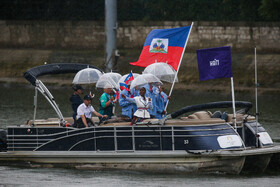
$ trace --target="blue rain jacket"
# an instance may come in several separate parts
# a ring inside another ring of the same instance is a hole
[[[126,117],[132,118],[134,113],[137,109],[137,108],[135,104],[131,103],[125,99],[121,97],[121,96],[120,94],[119,100],[119,104],[122,108],[122,115],[124,116],[128,116]],[[131,97],[131,94],[126,90],[122,90],[121,93],[122,94],[129,98]],[[136,109],[134,109],[135,107]]]
[[[167,115],[164,114],[163,116],[162,113],[164,111],[167,101],[167,95],[163,92],[162,91],[160,95],[159,92],[156,96],[156,116],[154,116],[158,119],[161,119]]]
[[[152,110],[148,109],[149,114],[155,116],[156,116],[156,108],[157,108],[156,104],[155,100],[156,102],[156,96],[158,93],[158,88],[154,86],[152,86],[152,90],[151,92],[149,84],[147,84],[144,86],[146,89],[146,97],[150,97],[152,100],[153,109]]]

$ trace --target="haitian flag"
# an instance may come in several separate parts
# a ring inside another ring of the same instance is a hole
[[[129,91],[128,85],[124,83],[120,83],[120,89],[121,91],[125,89],[125,90]]]
[[[181,57],[183,53],[186,42],[190,32],[191,26],[187,26],[185,27],[176,28],[168,29],[156,29],[151,31],[147,37],[145,41],[143,49],[139,58],[137,62],[130,62],[130,64],[136,66],[145,67],[156,62],[166,62],[170,65],[177,71],[178,66],[180,62]]]
[[[134,80],[134,78],[132,73],[131,71],[124,81],[126,85],[127,83],[127,86],[129,82],[133,80]]]
[[[117,89],[115,94],[114,95],[115,99],[118,100],[119,100],[119,90]]]
[[[224,47],[213,48],[203,49],[197,50],[197,57],[199,72],[199,77],[201,81],[206,80],[220,78],[233,77],[232,70],[231,55],[231,51],[230,46],[226,46]]]

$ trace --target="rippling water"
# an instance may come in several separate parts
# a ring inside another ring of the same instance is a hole
[[[224,186],[255,186],[256,184],[260,186],[279,186],[280,182],[280,173],[267,173],[260,175],[244,175],[235,176],[218,174],[214,175],[162,175],[122,171],[103,171],[81,170],[57,168],[25,168],[5,166],[0,166],[0,185],[15,186],[70,186],[114,186],[118,185],[123,186],[215,186],[219,185]],[[5,83],[0,85],[0,128],[5,128],[10,125],[17,125],[22,124],[27,120],[33,118],[33,105],[34,87],[23,85]],[[264,94],[259,96],[259,111],[261,112],[260,121],[267,130],[273,139],[280,140],[280,120],[279,116],[280,108],[280,98],[278,94]],[[224,100],[231,101],[231,93],[190,91],[174,91],[168,111],[172,112],[184,106]],[[64,116],[71,116],[71,106],[69,100],[72,91],[70,87],[61,87],[53,86],[48,87],[56,99]],[[43,97],[39,93],[37,118],[57,117],[55,112]],[[239,92],[235,94],[237,100],[254,102],[255,98],[253,93],[247,93]],[[101,94],[101,90],[93,90],[96,95],[93,101],[93,106],[98,110],[98,98]],[[256,110],[253,108],[250,112],[253,114]],[[117,112],[121,109],[118,106]],[[231,109],[227,109],[229,113]]]
[[[135,172],[117,171],[113,170],[109,171],[76,170],[56,168],[23,168],[0,166],[0,185],[15,186],[175,186],[247,186],[279,186],[280,179],[278,174],[248,175],[223,175],[219,174],[211,175],[162,175],[142,173]]]

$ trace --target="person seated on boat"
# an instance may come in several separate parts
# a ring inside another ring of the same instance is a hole
[[[74,124],[76,122],[77,110],[77,109],[79,106],[79,105],[83,103],[83,101],[80,96],[83,92],[84,89],[83,88],[81,85],[75,85],[73,86],[74,92],[69,99],[72,104],[71,104],[73,112],[73,115],[72,116],[74,120]]]
[[[133,118],[131,122],[131,125],[135,124],[135,123],[143,121],[145,119],[149,119],[150,117],[150,115],[148,111],[146,110],[150,109],[151,110],[153,106],[152,103],[152,99],[148,97],[145,96],[146,92],[146,88],[145,87],[141,87],[143,88],[140,88],[140,96],[136,96],[133,98],[126,97],[126,96],[122,94],[121,96],[128,101],[137,105],[137,110],[134,114]]]
[[[156,108],[156,114],[155,118],[160,119],[161,119],[166,116],[165,113],[166,115],[165,107],[167,102],[171,97],[166,95],[162,90],[162,87],[159,86],[158,89],[159,92],[158,93],[156,96],[155,106]]]
[[[108,85],[104,88],[104,92],[101,96],[99,100],[100,104],[100,106],[99,113],[103,115],[107,115],[109,119],[110,118],[113,116],[113,107],[115,106],[114,101],[114,97],[110,95],[112,91],[112,89],[110,85]],[[104,121],[106,119],[102,118],[104,119],[100,119],[100,123]]]
[[[158,94],[158,88],[152,85],[154,84],[151,83],[149,83],[144,86],[146,90],[146,97],[148,97],[152,99],[152,101],[153,101],[157,100],[155,99],[157,94]],[[152,109],[148,109],[149,115],[150,113],[150,118],[155,118],[156,114],[156,102],[153,102],[153,107]]]
[[[127,121],[131,121],[132,118],[134,113],[137,109],[136,104],[134,103],[132,103],[126,100],[125,98],[121,97],[119,99],[119,104],[122,108],[122,120]],[[124,89],[121,92],[122,95],[124,95],[129,98],[133,98],[133,96],[129,89],[130,87],[130,85],[128,85],[128,90]]]
[[[103,115],[95,111],[92,105],[91,106],[91,101],[92,97],[89,95],[85,95],[83,101],[84,102],[80,105],[79,106],[77,110],[77,120],[75,124],[74,123],[74,127],[81,128],[89,127],[94,125],[94,124],[91,119],[92,113],[93,113],[97,116],[101,118],[105,118],[109,117],[107,115]]]

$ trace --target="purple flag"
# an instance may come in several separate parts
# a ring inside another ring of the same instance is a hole
[[[203,49],[197,50],[197,57],[199,72],[199,77],[201,81],[206,80],[219,78],[232,77],[232,70],[231,55],[231,51],[230,46],[226,46],[224,47],[213,48]]]

